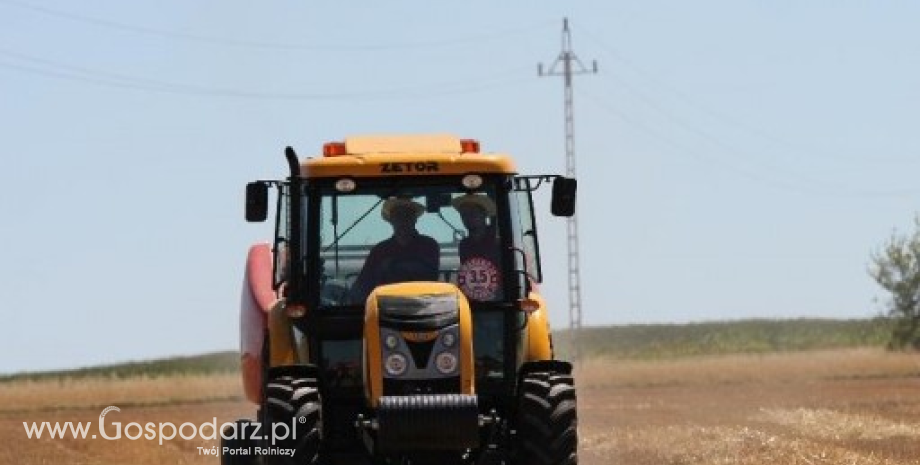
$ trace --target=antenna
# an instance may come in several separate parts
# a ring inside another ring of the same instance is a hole
[[[572,76],[580,74],[594,74],[598,72],[597,62],[593,61],[591,70],[586,68],[572,50],[572,42],[568,19],[563,18],[562,49],[559,55],[545,73],[543,64],[538,64],[538,73],[539,77],[554,76],[562,76],[564,80],[566,176],[576,178],[576,164],[574,140],[573,81]],[[573,361],[580,362],[582,354],[580,341],[582,322],[580,273],[579,268],[579,243],[578,238],[577,215],[567,218],[568,273],[568,285],[570,348]]]

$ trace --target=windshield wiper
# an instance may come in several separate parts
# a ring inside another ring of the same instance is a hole
[[[345,236],[361,222],[383,202],[397,192],[397,188],[395,188],[382,197],[364,213],[358,218],[340,235],[336,236],[335,240],[322,250],[323,253],[327,252],[332,248],[338,244],[341,239]]]

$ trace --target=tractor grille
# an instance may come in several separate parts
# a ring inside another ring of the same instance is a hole
[[[384,453],[411,451],[461,451],[480,446],[480,434],[478,399],[471,395],[450,394],[446,395],[405,396],[381,396],[378,412],[378,445]]]

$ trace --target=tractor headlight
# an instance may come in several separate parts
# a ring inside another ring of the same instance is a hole
[[[391,350],[396,349],[396,348],[398,344],[398,340],[396,336],[391,334],[385,336],[384,342],[386,347],[387,348]]]
[[[441,340],[443,345],[446,347],[451,347],[455,344],[456,340],[455,334],[451,333],[447,333],[443,335]]]
[[[458,365],[458,361],[457,356],[452,353],[448,352],[443,352],[438,354],[435,361],[436,367],[439,372],[443,374],[450,374],[456,371]]]
[[[384,368],[387,374],[391,376],[401,376],[407,371],[408,367],[407,359],[403,354],[395,353],[386,357],[384,365]]]

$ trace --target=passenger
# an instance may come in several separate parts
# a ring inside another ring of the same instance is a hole
[[[384,202],[381,211],[383,219],[391,224],[394,233],[391,237],[375,245],[371,250],[351,290],[352,302],[363,303],[375,287],[386,284],[413,281],[438,281],[440,258],[440,247],[433,238],[419,233],[416,228],[417,219],[424,213],[425,209],[421,204],[407,199],[392,197]]]
[[[458,251],[461,265],[458,274],[458,285],[470,299],[482,301],[498,300],[501,296],[501,247],[494,218],[496,213],[495,203],[486,195],[476,194],[468,194],[455,198],[452,202],[468,232],[467,236],[458,243]]]

